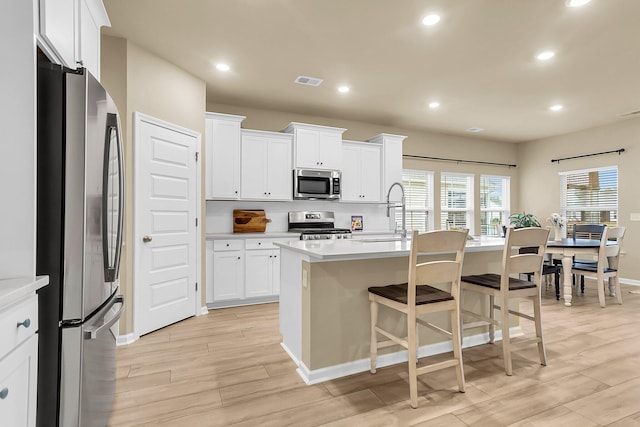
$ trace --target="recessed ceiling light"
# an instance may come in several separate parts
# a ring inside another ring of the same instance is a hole
[[[428,104],[429,108],[434,109],[438,108],[439,106],[440,108],[440,103],[436,101],[432,102],[431,102]]]
[[[219,63],[217,64],[216,65],[216,69],[218,69],[220,71],[225,71],[225,72],[230,70],[230,66],[224,63]]]
[[[340,93],[346,93],[350,91],[350,88],[347,86],[341,86],[337,88]]]
[[[431,26],[437,24],[440,20],[441,19],[439,15],[435,14],[429,14],[422,19],[422,24],[426,26]]]
[[[592,0],[566,0],[566,6],[571,7],[580,7],[590,2]]]
[[[468,132],[476,133],[484,131],[484,129],[479,127],[472,127],[467,129]]]
[[[549,107],[549,110],[554,111],[559,111],[563,109],[564,108],[563,105],[557,104]]]
[[[553,51],[543,51],[536,56],[536,60],[537,59],[541,61],[545,61],[550,59],[555,56],[555,52]]]

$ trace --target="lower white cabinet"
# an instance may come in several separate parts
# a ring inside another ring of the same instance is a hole
[[[34,426],[36,416],[38,339],[36,333],[38,327],[37,304],[37,296],[34,295],[0,312],[0,424],[10,426]]]
[[[286,239],[279,238],[248,238],[246,239],[208,239],[206,244],[207,250],[207,304],[212,308],[224,307],[265,302],[277,301],[280,289],[280,249],[272,243]]]

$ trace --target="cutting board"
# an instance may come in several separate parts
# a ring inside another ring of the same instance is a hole
[[[233,210],[233,233],[265,232],[266,226],[267,223],[271,222],[271,219],[266,218],[265,211],[263,210]]]

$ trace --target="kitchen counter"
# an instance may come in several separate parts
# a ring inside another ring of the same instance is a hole
[[[276,242],[275,245],[306,255],[318,261],[351,260],[396,257],[405,257],[409,255],[412,240],[402,240],[398,237],[390,236],[391,237],[338,240],[304,241]],[[491,251],[502,250],[504,245],[504,238],[481,236],[467,242],[465,253],[483,251]]]
[[[0,280],[0,309],[10,305],[17,301],[23,297],[32,293],[45,286],[49,283],[49,276],[37,276],[35,277],[24,277]]]
[[[299,239],[300,233],[286,232],[268,232],[264,233],[206,233],[206,239],[236,239],[259,238],[278,238],[295,239]]]
[[[370,321],[368,287],[407,282],[410,241],[400,241],[384,236],[380,238],[338,240],[276,242],[280,250],[280,331],[282,335],[282,346],[297,365],[297,371],[306,383],[312,384],[369,370]],[[468,241],[463,264],[463,274],[500,273],[504,239],[483,237]],[[432,331],[421,329],[419,333],[419,357],[450,351],[451,342]],[[406,336],[406,322],[380,306],[379,321],[400,336]],[[406,353],[396,346],[380,350],[378,361],[379,368],[406,360]],[[463,342],[466,346],[479,344],[488,341],[486,328],[481,327],[465,331]],[[482,296],[468,295],[464,301],[466,308],[488,303]],[[425,260],[446,259],[452,256],[444,253],[420,257]],[[448,317],[435,315],[436,322],[448,327]]]

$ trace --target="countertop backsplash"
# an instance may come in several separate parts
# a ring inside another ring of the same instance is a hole
[[[341,228],[351,228],[351,215],[358,215],[363,217],[363,231],[393,231],[393,210],[391,215],[392,219],[386,217],[386,207],[384,203],[376,204],[343,203],[339,202],[319,201],[264,202],[256,201],[216,201],[206,200],[206,233],[233,233],[233,209],[263,209],[271,222],[267,224],[266,233],[273,232],[287,232],[287,216],[289,211],[333,211],[335,215],[335,226]]]

